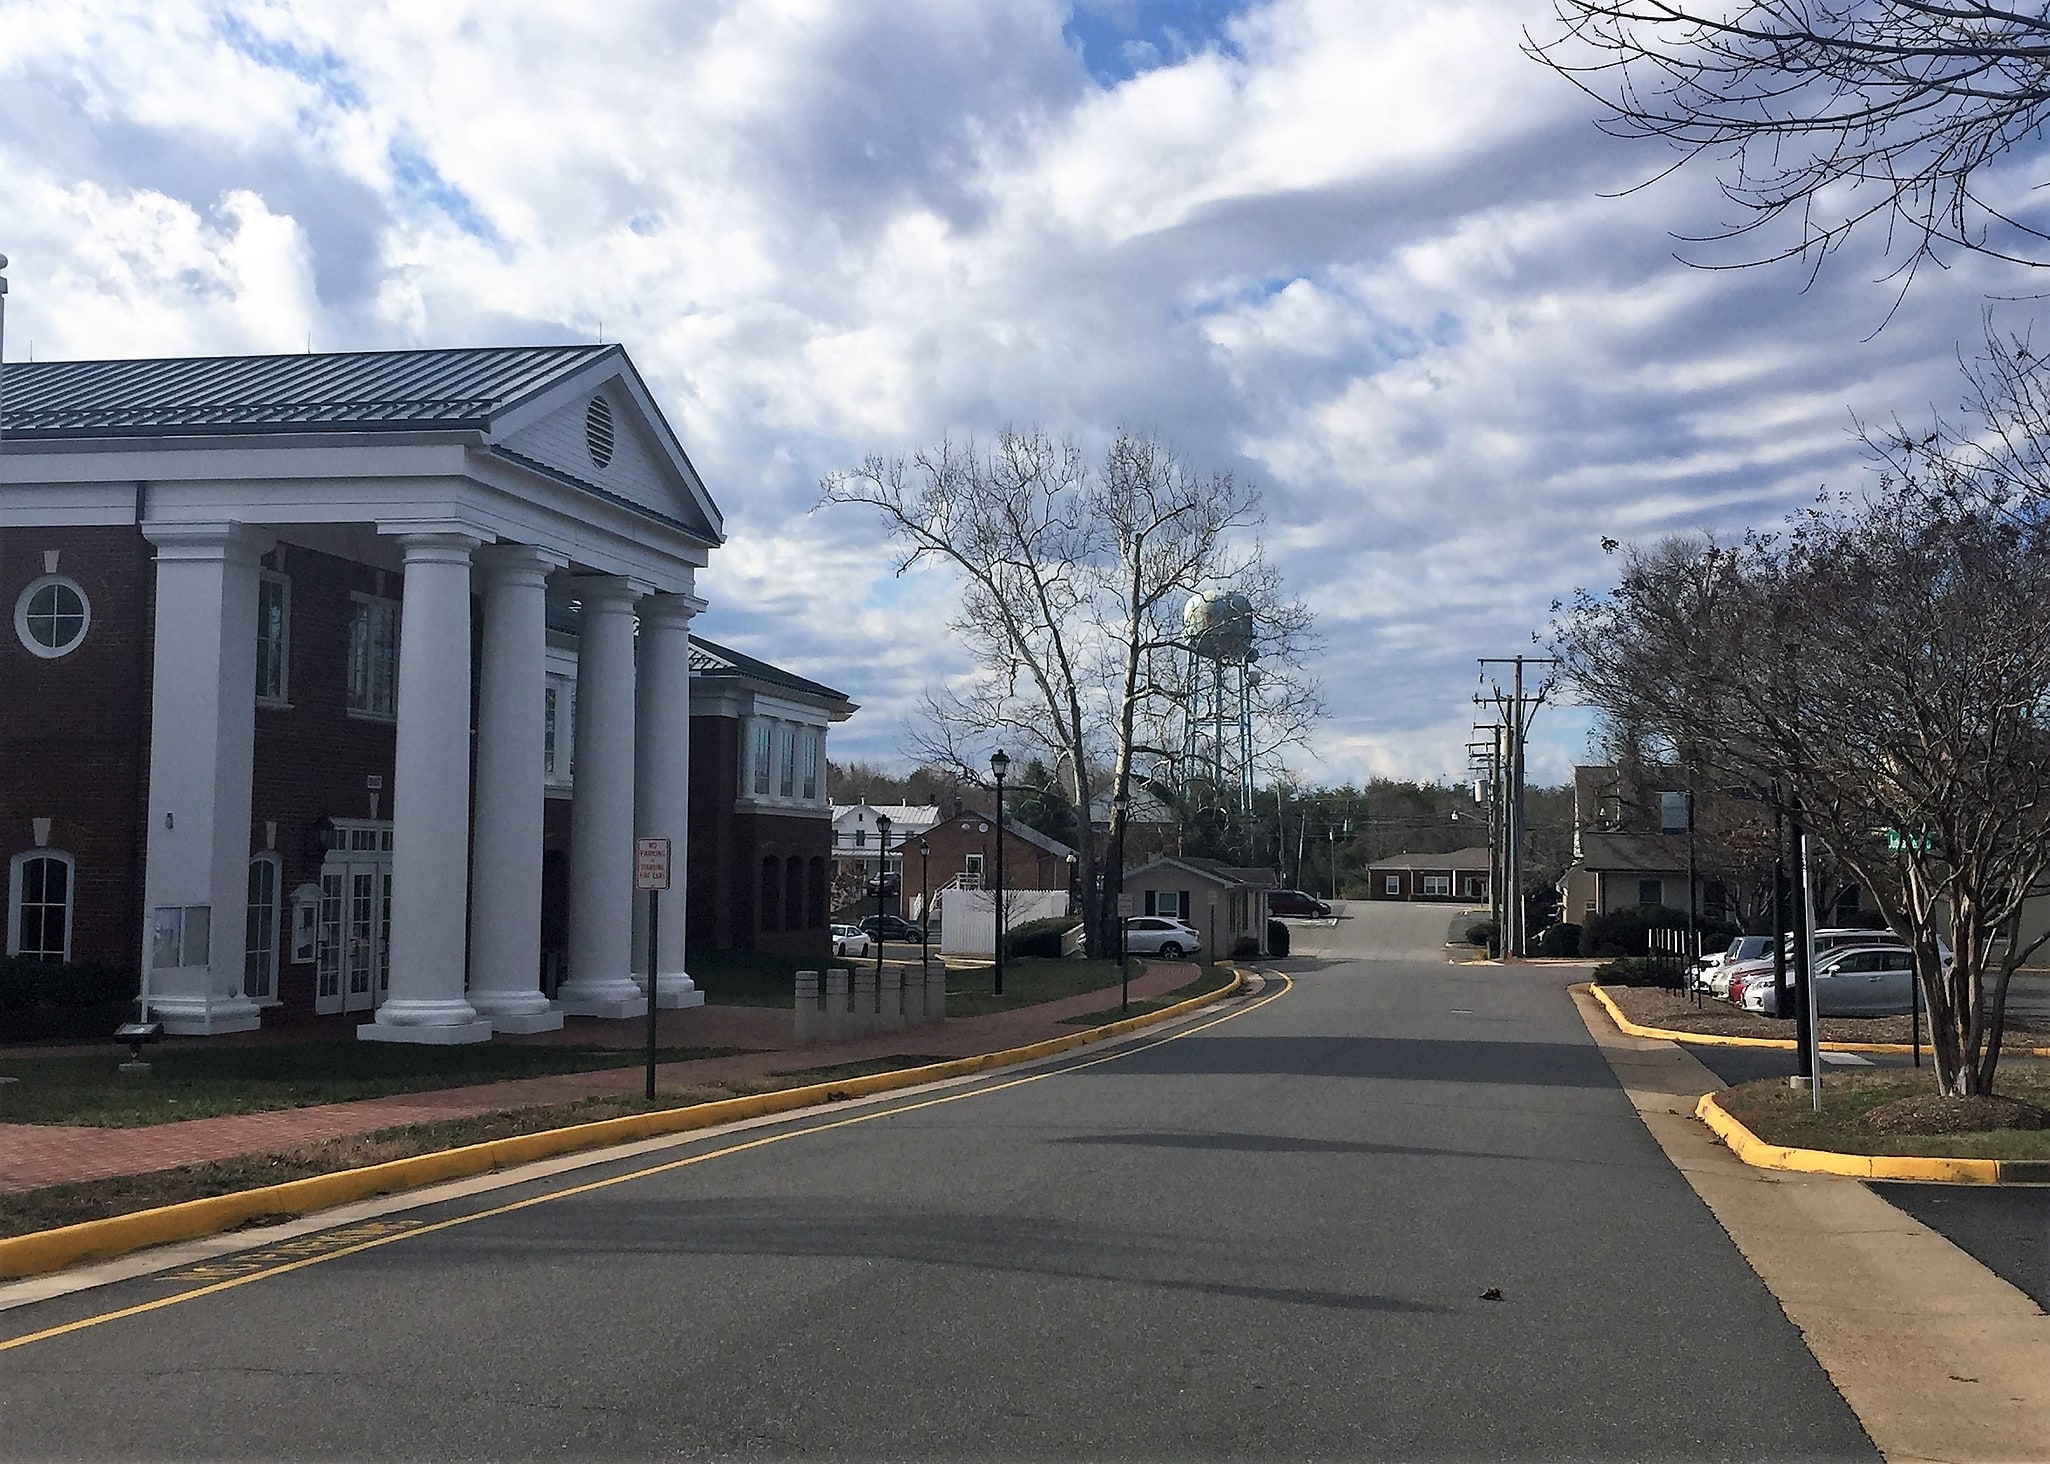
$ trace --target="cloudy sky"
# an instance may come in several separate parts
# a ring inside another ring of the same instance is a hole
[[[835,735],[835,757],[898,761],[922,686],[958,664],[934,625],[952,596],[940,575],[893,582],[879,528],[848,509],[811,512],[822,472],[937,439],[1032,424],[1094,444],[1122,426],[1157,431],[1196,464],[1245,474],[1264,488],[1269,552],[1320,614],[1330,715],[1298,767],[1311,780],[1453,774],[1463,765],[1479,656],[1528,652],[1553,599],[1610,573],[1598,541],[1761,522],[1862,472],[1849,421],[1955,403],[1957,344],[1975,339],[1989,297],[2027,284],[1974,262],[1925,273],[1896,315],[1882,260],[1847,252],[1811,284],[1801,266],[1714,273],[1676,263],[1674,235],[1705,234],[1724,217],[1708,173],[1621,195],[1667,158],[1597,133],[1590,102],[1518,50],[1547,7],[1501,0],[451,0],[206,3],[178,0],[0,0],[0,251],[10,255],[9,360],[602,340],[625,342],[724,507],[731,536],[705,579],[705,633],[845,688],[865,709]],[[1532,774],[1558,778],[1585,746],[1585,720],[1565,709],[1539,716]]]

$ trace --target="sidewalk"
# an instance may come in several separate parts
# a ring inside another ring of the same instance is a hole
[[[645,1068],[631,1066],[389,1096],[344,1103],[191,1120],[140,1128],[0,1124],[0,1195],[61,1183],[110,1178],[293,1148],[381,1128],[645,1091]],[[1117,1007],[1118,991],[1113,988],[1049,1003],[842,1042],[799,1047],[792,1043],[793,1013],[786,1009],[708,1006],[659,1013],[658,1042],[663,1046],[754,1048],[740,1055],[659,1065],[658,1084],[667,1089],[775,1075],[888,1056],[962,1057],[1011,1048],[1074,1032],[1064,1019]],[[494,1038],[520,1044],[574,1043],[635,1048],[645,1043],[645,1025],[639,1021],[575,1021],[560,1032]],[[1155,998],[1198,978],[1196,964],[1154,962],[1130,983],[1134,999]]]

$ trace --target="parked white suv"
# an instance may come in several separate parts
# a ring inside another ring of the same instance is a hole
[[[1155,954],[1172,959],[1201,952],[1201,938],[1195,928],[1175,918],[1159,916],[1139,916],[1127,919],[1125,939],[1127,952],[1134,955]]]

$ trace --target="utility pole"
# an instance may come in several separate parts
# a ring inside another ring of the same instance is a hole
[[[1505,693],[1499,684],[1488,683],[1489,699],[1502,713],[1506,737],[1505,864],[1504,892],[1505,918],[1501,928],[1503,954],[1521,956],[1528,955],[1522,892],[1525,827],[1524,803],[1527,735],[1537,710],[1545,704],[1554,683],[1549,678],[1533,692],[1525,692],[1525,665],[1557,667],[1557,659],[1519,656],[1508,658],[1478,658],[1484,682],[1489,664],[1513,666],[1511,690]],[[1478,692],[1475,698],[1477,704],[1484,700]]]
[[[1490,860],[1488,887],[1489,891],[1489,915],[1497,934],[1497,947],[1499,951],[1503,924],[1503,887],[1501,822],[1502,728],[1497,724],[1474,724],[1473,731],[1488,733],[1487,742],[1474,741],[1467,744],[1470,770],[1474,771],[1477,798],[1485,804]],[[1482,774],[1486,779],[1484,796],[1480,794]]]

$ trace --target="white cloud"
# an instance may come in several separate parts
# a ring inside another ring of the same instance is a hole
[[[625,341],[726,509],[733,538],[701,581],[715,603],[706,632],[843,687],[865,707],[834,739],[845,754],[891,758],[923,687],[961,669],[945,639],[943,579],[888,580],[889,547],[859,514],[807,514],[821,473],[864,455],[1020,422],[1097,441],[1121,425],[1158,429],[1198,463],[1250,473],[1267,488],[1270,549],[1324,616],[1330,720],[1314,749],[1321,777],[1459,770],[1476,656],[1527,649],[1553,598],[1608,573],[1598,538],[1759,521],[1858,471],[1847,410],[1881,416],[1955,398],[1953,351],[2002,277],[1974,265],[1925,276],[1881,334],[1891,294],[1849,253],[1804,292],[1798,268],[1708,275],[1675,264],[1673,233],[1703,233],[1720,218],[1711,179],[1684,175],[1629,198],[1606,197],[1664,160],[1597,135],[1582,97],[1519,53],[1522,4],[1275,0],[1204,28],[1205,11],[1118,5],[779,2],[590,5],[568,0],[330,6],[281,0],[15,0],[0,71],[0,247],[14,256],[9,355],[158,354],[595,338]],[[1560,772],[1584,734],[1584,718],[1547,716],[1534,764]],[[1127,80],[1101,80],[1071,28],[1110,25]]]

